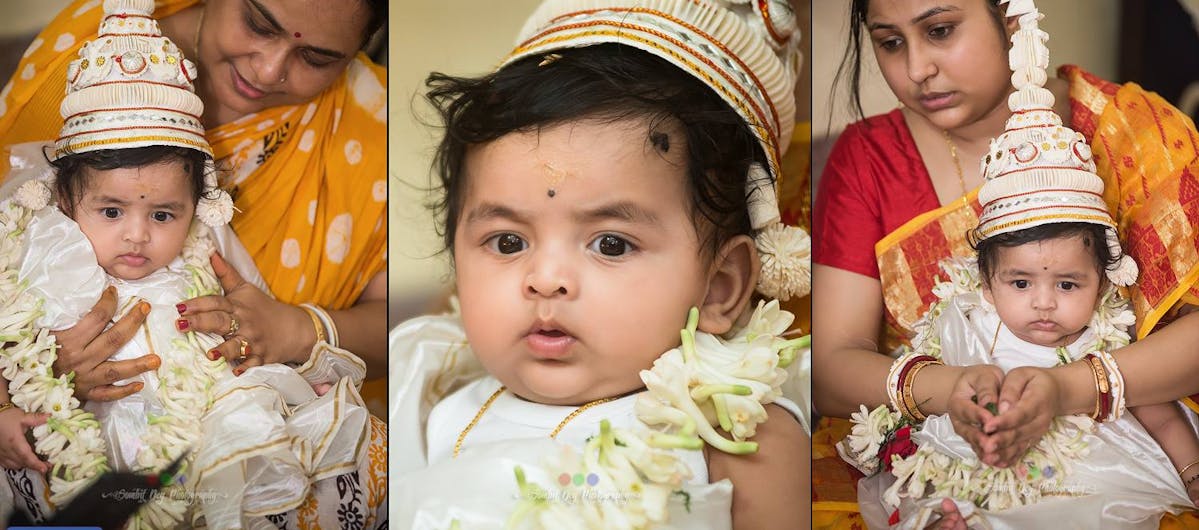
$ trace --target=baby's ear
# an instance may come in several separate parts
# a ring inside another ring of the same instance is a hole
[[[757,251],[753,239],[746,235],[738,235],[725,243],[718,252],[708,272],[708,289],[700,310],[698,330],[717,335],[728,332],[749,303],[757,284],[759,271]]]

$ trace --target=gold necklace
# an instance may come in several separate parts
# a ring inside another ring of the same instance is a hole
[[[472,430],[483,415],[490,407],[493,403],[507,388],[501,385],[485,402],[469,423],[460,433],[455,444],[453,452],[453,457],[457,457],[460,453],[461,447],[468,433]],[[549,435],[550,439],[556,439],[556,437],[565,426],[569,422],[585,410],[594,406],[611,401],[621,396],[612,396],[594,400],[584,404],[577,408],[563,419]]]
[[[956,144],[952,140],[947,130],[942,130],[943,135],[949,149],[955,168],[962,194],[963,204],[967,204],[966,197],[968,191],[964,179],[963,170],[958,156]]]

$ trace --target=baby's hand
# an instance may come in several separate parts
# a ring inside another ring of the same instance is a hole
[[[12,407],[0,412],[0,466],[9,469],[17,469],[28,468],[43,473],[49,471],[49,465],[37,457],[26,438],[26,431],[47,421],[49,414],[29,414],[16,407]]]
[[[935,522],[927,526],[925,530],[967,530],[967,524],[958,509],[956,504],[951,500],[947,498],[942,500],[941,507],[941,517]]]

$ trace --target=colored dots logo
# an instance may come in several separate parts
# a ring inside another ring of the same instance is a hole
[[[590,486],[595,486],[599,481],[599,477],[593,473],[588,473],[586,476],[581,473],[576,473],[572,475],[567,473],[563,473],[558,476],[558,481],[561,486],[568,486],[572,484],[576,486],[580,486],[585,482]]]

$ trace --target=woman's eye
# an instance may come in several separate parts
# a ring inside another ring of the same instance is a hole
[[[897,38],[890,38],[879,41],[878,46],[880,48],[887,51],[892,51],[898,48],[902,42],[902,40]]]
[[[105,207],[100,210],[102,215],[106,218],[110,219],[114,219],[119,218],[121,214],[121,210],[119,208],[111,207]]]
[[[259,35],[266,36],[272,35],[273,31],[269,28],[261,24],[251,16],[246,16],[245,21],[246,25],[251,29],[251,31]]]
[[[158,212],[153,212],[151,216],[154,221],[161,222],[166,222],[174,219],[174,215],[172,213],[163,211],[156,211]]]
[[[954,29],[952,25],[943,25],[939,26],[935,26],[929,29],[928,34],[931,37],[935,39],[942,39],[951,35]]]
[[[632,244],[620,236],[610,235],[602,235],[591,243],[591,250],[606,256],[621,256],[632,250]]]
[[[518,235],[510,233],[504,233],[496,236],[489,240],[489,244],[493,250],[505,255],[519,252],[527,248],[527,243]]]
[[[310,53],[301,53],[301,56],[308,65],[318,68],[329,66],[337,62],[336,60]]]
[[[1029,280],[1014,280],[1012,283],[1013,286],[1018,289],[1025,289],[1029,287]]]

